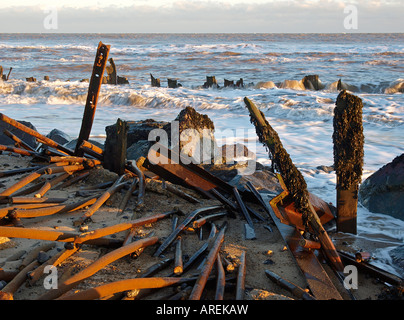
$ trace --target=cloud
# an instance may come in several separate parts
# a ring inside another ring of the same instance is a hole
[[[112,6],[106,7],[86,7],[78,9],[73,7],[58,7],[57,13],[58,23],[58,29],[54,32],[77,32],[90,33],[94,32],[135,33],[159,33],[174,32],[178,33],[225,32],[289,33],[314,32],[326,33],[331,32],[350,32],[344,28],[343,22],[346,16],[343,9],[348,1],[328,0],[321,0],[249,2],[207,1],[195,0],[197,1],[172,1],[164,5],[149,5],[144,1],[133,1],[131,6],[123,7]],[[355,32],[403,32],[402,16],[404,16],[404,8],[398,0],[389,1],[351,1],[357,6],[359,27]],[[12,7],[0,9],[0,24],[2,32],[50,32],[44,28],[45,12],[37,7]]]

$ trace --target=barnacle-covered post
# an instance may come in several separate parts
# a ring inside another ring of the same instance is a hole
[[[361,181],[364,152],[364,139],[362,121],[362,111],[363,105],[361,99],[343,90],[337,97],[333,123],[334,129],[333,137],[334,149],[334,166],[336,171],[337,179],[337,231],[345,232],[355,234],[357,233],[357,216],[358,186]]]
[[[260,142],[264,144],[269,150],[270,156],[277,170],[280,174],[294,202],[295,208],[302,216],[302,221],[306,228],[311,227],[314,234],[319,240],[325,253],[336,269],[338,271],[342,271],[344,267],[334,245],[329,237],[320,220],[314,208],[309,199],[309,194],[305,180],[301,173],[294,165],[289,155],[284,148],[276,131],[270,125],[265,118],[264,114],[258,109],[252,101],[245,97],[244,101],[250,113],[251,122],[255,125],[256,131]]]

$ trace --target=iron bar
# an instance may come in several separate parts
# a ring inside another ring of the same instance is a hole
[[[211,271],[213,267],[213,265],[217,258],[219,251],[224,240],[224,236],[226,229],[224,226],[220,231],[217,236],[207,257],[205,265],[196,282],[190,295],[189,300],[199,300],[205,287],[207,281]]]
[[[267,270],[265,270],[265,274],[269,279],[283,288],[287,290],[300,299],[307,300],[316,300],[315,298],[302,288],[282,278],[278,275],[271,271]]]
[[[122,247],[114,250],[106,254],[91,264],[86,268],[67,279],[58,285],[58,288],[47,292],[40,297],[39,296],[39,300],[48,300],[55,299],[59,297],[68,291],[76,286],[87,278],[91,276],[104,267],[112,262],[117,260],[143,247],[146,247],[154,244],[158,241],[158,237],[151,237],[149,238],[141,239],[137,241]],[[121,291],[130,290],[130,288],[127,288]]]
[[[0,120],[1,120],[18,129],[34,137],[39,139],[44,143],[47,145],[56,149],[64,152],[70,155],[73,155],[73,151],[65,147],[64,147],[53,140],[44,136],[36,131],[28,127],[13,119],[12,119],[1,113],[0,114]]]
[[[156,257],[160,256],[175,239],[176,239],[180,232],[182,232],[191,222],[198,214],[214,212],[223,208],[222,206],[211,206],[213,207],[201,208],[193,211],[187,215],[187,216],[177,227],[166,239],[157,250],[154,255]]]

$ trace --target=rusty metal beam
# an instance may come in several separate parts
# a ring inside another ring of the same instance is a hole
[[[15,142],[15,146],[18,148],[22,148],[27,150],[30,151],[35,152],[34,148],[33,148],[26,143],[8,130],[6,129],[4,129],[4,134],[10,138]]]
[[[77,142],[75,151],[74,155],[78,156],[82,156],[84,153],[80,147],[83,141],[89,139],[93,123],[95,113],[97,105],[98,98],[101,87],[103,76],[105,69],[107,63],[110,46],[99,42],[94,63],[93,68],[92,75],[90,80],[89,85],[86,103],[83,116],[81,128]]]
[[[206,260],[205,265],[198,278],[189,297],[189,300],[199,300],[205,287],[207,281],[213,267],[214,263],[218,257],[219,251],[224,240],[225,230],[226,232],[226,226],[220,230],[210,250]]]
[[[173,151],[158,143],[155,144],[156,156],[161,163],[153,163],[147,158],[142,165],[147,169],[170,182],[192,188],[206,197],[209,191],[216,188],[220,191],[228,194],[232,194],[232,186],[195,164],[189,162],[184,156]]]
[[[126,178],[126,174],[124,174],[116,180],[112,186],[98,198],[96,202],[93,204],[91,206],[81,217],[74,222],[75,225],[79,225],[85,223],[113,194],[120,190],[124,186],[125,182],[122,181]]]
[[[59,284],[57,289],[51,290],[39,297],[39,300],[50,300],[55,299],[59,297],[68,291],[112,262],[117,260],[135,251],[140,249],[154,244],[158,241],[158,237],[151,237],[136,241],[132,243],[122,247],[114,250],[106,254],[91,264],[86,268]],[[130,289],[124,289],[125,291]]]
[[[218,254],[217,257],[216,261],[217,279],[215,295],[215,300],[223,300],[224,298],[225,285],[226,283],[225,272],[221,259],[220,254]]]
[[[240,258],[240,262],[238,268],[237,280],[236,291],[236,300],[244,300],[245,283],[246,271],[246,252],[242,251]]]
[[[44,136],[36,131],[28,127],[13,119],[8,117],[2,113],[0,113],[0,120],[1,120],[18,129],[40,140],[47,145],[56,149],[64,152],[70,155],[73,155],[73,151],[65,147],[64,147],[53,140]]]
[[[85,290],[69,295],[64,296],[56,300],[90,300],[99,299],[113,294],[130,290],[150,289],[155,288],[161,288],[181,283],[187,281],[182,278],[156,277],[154,278],[141,278],[129,279],[117,281],[103,285],[93,288]]]
[[[81,243],[85,243],[91,240],[107,236],[113,234],[117,233],[133,228],[141,226],[155,222],[165,218],[173,214],[173,211],[168,211],[170,212],[156,214],[151,216],[141,218],[127,222],[118,224],[84,233],[78,236],[74,241],[76,244]]]
[[[280,277],[280,276],[269,270],[265,270],[265,273],[268,278],[272,281],[290,292],[295,296],[300,299],[305,300],[316,300],[316,299],[302,288]]]

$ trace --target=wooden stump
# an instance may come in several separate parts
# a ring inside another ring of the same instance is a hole
[[[333,122],[334,128],[333,138],[334,148],[334,165],[337,177],[337,230],[343,232],[357,234],[357,218],[358,185],[361,181],[364,151],[364,139],[362,121],[362,111],[363,105],[361,99],[342,90],[336,101],[336,106],[334,110],[334,118]]]
[[[203,86],[205,88],[209,88],[213,87],[217,88],[219,87],[216,80],[215,76],[207,76],[206,79],[206,81]]]
[[[319,76],[317,75],[308,75],[303,78],[303,83],[306,89],[315,90],[319,90],[323,88],[320,81],[319,80]]]
[[[108,138],[105,143],[104,158],[104,167],[107,169],[120,175],[124,174],[126,159],[127,141],[127,137],[128,127],[127,122],[118,119],[116,125],[106,127]]]
[[[110,64],[109,66],[106,66],[106,70],[108,75],[107,78],[107,84],[112,84],[116,85],[118,83],[117,78],[117,73],[115,64],[113,58],[111,58],[108,60]]]
[[[234,81],[229,81],[231,80],[224,79],[224,87],[234,87]]]
[[[151,80],[151,86],[154,87],[160,87],[160,79],[156,78],[154,78],[152,74],[150,74]]]
[[[178,82],[177,80],[173,79],[167,79],[168,81],[168,87],[171,88],[176,88],[181,87],[183,86],[179,83]]]

